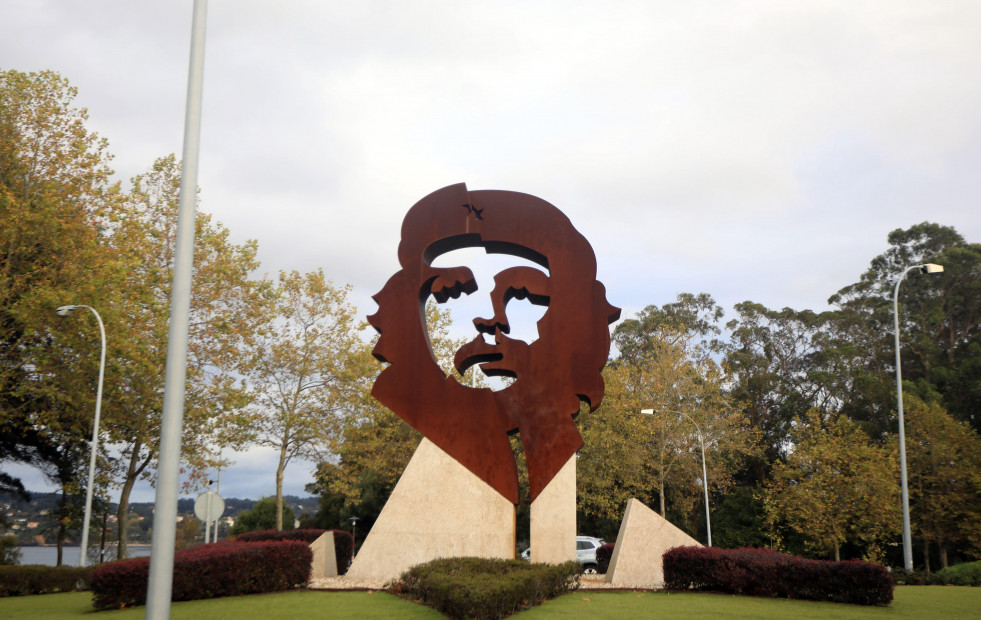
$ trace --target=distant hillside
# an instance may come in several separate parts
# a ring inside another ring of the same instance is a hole
[[[11,534],[26,542],[34,540],[37,535],[44,535],[45,540],[50,538],[51,532],[57,528],[57,520],[54,516],[60,501],[60,493],[38,492],[31,492],[31,502],[25,502],[19,498],[10,496],[0,496],[0,510],[8,527],[0,527],[0,534]],[[149,529],[152,523],[154,503],[149,502],[130,503],[130,513],[137,516],[131,534],[135,541],[149,540]],[[285,503],[292,508],[297,518],[304,513],[315,514],[318,509],[319,498],[287,495],[283,497]],[[223,516],[237,517],[240,512],[252,509],[257,500],[250,499],[224,498],[226,507]],[[114,517],[119,506],[116,502],[93,504],[93,512],[96,517],[104,514]],[[178,515],[193,515],[195,498],[178,499]]]

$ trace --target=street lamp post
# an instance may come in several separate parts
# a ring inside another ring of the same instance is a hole
[[[90,310],[96,317],[100,331],[101,345],[101,352],[92,438],[90,446],[90,459],[82,535],[80,545],[80,553],[79,566],[84,568],[87,564],[87,551],[95,475],[98,444],[100,416],[106,353],[106,341],[104,325],[100,315],[94,308],[86,305],[68,305],[57,308],[56,314],[61,317],[67,317],[80,307]]]
[[[703,485],[707,533],[707,544],[710,548],[712,544],[709,503],[707,487],[707,471],[703,435],[697,423],[687,414],[683,412],[675,410],[662,410],[672,413],[680,414],[692,422],[696,429],[700,444],[703,474]],[[654,415],[655,409],[642,409],[641,413],[647,415]]]
[[[356,547],[356,522],[360,519],[356,515],[349,518],[352,525],[352,555],[354,551],[354,547]]]
[[[901,478],[901,494],[903,521],[903,545],[904,565],[905,571],[912,571],[913,567],[907,474],[905,439],[900,348],[900,332],[898,316],[898,297],[900,284],[904,281],[909,272],[917,269],[927,274],[944,272],[943,265],[928,263],[907,267],[896,281],[894,289],[893,304],[896,369],[898,421],[899,427],[899,446]]]

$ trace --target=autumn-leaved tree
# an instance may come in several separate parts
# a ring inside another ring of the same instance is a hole
[[[111,382],[107,377],[104,411],[106,432],[120,450],[117,473],[121,486],[118,514],[119,557],[126,557],[129,496],[139,478],[154,478],[164,386],[170,294],[173,273],[181,167],[173,155],[158,159],[150,170],[132,179],[132,189],[116,204],[106,237],[114,256],[111,273],[106,277],[106,321],[112,344],[110,359]],[[203,469],[222,445],[237,446],[244,440],[246,393],[234,371],[260,317],[262,283],[250,280],[250,273],[258,267],[255,242],[233,243],[226,228],[199,210],[196,219],[193,277],[181,459],[193,471]]]
[[[941,568],[947,568],[949,548],[953,547],[975,556],[981,555],[981,437],[968,423],[955,421],[938,402],[926,403],[911,394],[905,399],[906,409],[907,454],[909,469],[910,517],[917,536],[923,540],[925,552],[932,543],[939,547]],[[929,569],[929,554],[925,553],[925,564]]]
[[[26,73],[0,70],[0,462],[13,461],[37,466],[62,492],[59,544],[70,530],[79,526],[77,496],[82,487],[75,475],[88,456],[86,438],[90,436],[100,344],[98,331],[88,315],[68,322],[55,316],[54,308],[73,302],[102,307],[102,281],[110,254],[102,240],[107,211],[118,188],[111,182],[107,143],[85,127],[87,112],[75,106],[76,89],[54,72]],[[23,486],[14,476],[0,472],[0,492],[25,493]]]
[[[792,446],[786,460],[775,464],[771,479],[765,486],[764,505],[768,522],[778,536],[781,528],[789,528],[803,536],[813,551],[832,554],[839,561],[841,545],[847,542],[862,545],[868,559],[881,559],[885,541],[899,532],[901,519],[896,448],[875,446],[858,425],[842,415],[830,415],[813,408],[805,417],[796,419],[791,434]]]
[[[671,504],[677,509],[676,514],[691,528],[696,506],[700,508],[702,473],[698,429],[703,433],[710,490],[719,491],[730,487],[734,473],[756,448],[756,435],[746,424],[743,416],[732,408],[723,390],[723,371],[709,356],[690,352],[684,339],[669,337],[646,342],[644,351],[607,368],[604,373],[606,391],[602,405],[596,412],[582,412],[578,420],[584,443],[577,465],[580,512],[606,519],[619,520],[628,499],[636,497],[667,515]],[[641,415],[641,409],[654,409],[654,415]]]
[[[358,363],[366,354],[354,308],[348,301],[349,287],[338,287],[327,279],[321,269],[307,274],[283,271],[265,303],[268,322],[254,335],[252,354],[243,360],[242,369],[253,395],[253,432],[256,444],[273,448],[279,453],[275,480],[276,528],[282,529],[282,487],[285,469],[292,460],[298,458],[313,460],[324,459],[333,453],[344,420],[363,397],[364,391],[362,368]]]

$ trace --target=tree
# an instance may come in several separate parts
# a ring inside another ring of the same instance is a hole
[[[635,317],[625,320],[615,328],[612,339],[619,352],[619,358],[614,363],[639,361],[661,342],[683,345],[690,356],[703,356],[720,350],[721,344],[717,337],[722,333],[718,325],[724,313],[711,296],[705,293],[696,294],[682,293],[677,296],[677,301],[660,307],[653,305],[648,306]]]
[[[0,222],[0,362],[0,462],[9,460],[43,466],[55,435],[84,437],[90,431],[94,379],[98,356],[86,353],[98,350],[98,337],[54,317],[53,309],[75,299],[99,299],[99,282],[110,256],[100,238],[117,187],[111,183],[107,143],[85,128],[86,111],[73,105],[77,90],[53,71],[29,74],[6,70],[0,73]],[[23,486],[11,476],[2,473],[0,490],[23,494]]]
[[[320,270],[302,275],[295,271],[280,273],[278,283],[268,298],[268,323],[256,334],[251,355],[242,368],[255,397],[252,407],[257,444],[278,450],[275,499],[277,515],[281,514],[283,475],[286,467],[293,458],[323,459],[331,453],[340,433],[342,420],[363,395],[357,359],[365,354],[354,307],[347,302],[349,288],[336,288]],[[276,529],[282,529],[282,522],[277,518]]]
[[[785,527],[803,535],[812,551],[833,553],[835,561],[840,560],[840,546],[846,542],[864,545],[868,559],[881,558],[883,541],[899,532],[900,514],[899,490],[895,474],[898,468],[894,447],[876,447],[858,425],[841,415],[826,414],[812,408],[805,417],[795,419],[791,433],[792,448],[784,461],[777,462],[773,468],[772,478],[765,486],[764,505],[769,525],[778,534]]]
[[[177,525],[175,540],[175,550],[185,549],[194,545],[198,532],[202,530],[202,522],[193,516],[185,516]]]
[[[18,539],[14,536],[8,535],[0,536],[0,565],[15,565],[19,563],[21,559],[21,552],[18,545]]]
[[[366,536],[383,508],[390,494],[422,439],[422,435],[370,396],[370,389],[382,366],[370,355],[374,342],[350,351],[349,379],[353,388],[335,452],[336,461],[322,462],[318,465],[315,482],[307,487],[308,492],[321,494],[321,505],[316,518],[321,527],[340,527],[350,516],[358,516],[359,532]],[[452,366],[453,356],[466,340],[450,338],[451,317],[449,313],[431,300],[425,306],[426,325],[436,360],[445,373],[453,373],[463,385],[486,386],[480,374],[474,379],[475,367],[470,368],[465,375],[459,375]]]
[[[896,229],[887,236],[891,248],[875,258],[857,283],[844,287],[828,301],[850,311],[868,322],[868,331],[879,335],[877,350],[879,363],[894,375],[893,314],[893,293],[896,280],[907,267],[929,262],[942,264],[945,269],[944,274],[929,277],[909,276],[902,286],[899,299],[899,314],[904,380],[928,382],[942,397],[944,406],[957,418],[972,424],[976,430],[981,429],[981,417],[974,415],[981,403],[981,364],[977,361],[981,346],[981,244],[969,243],[953,228],[926,222],[905,229]]]
[[[292,508],[287,505],[283,505],[274,497],[266,497],[259,500],[251,510],[242,511],[237,517],[235,523],[229,530],[229,534],[233,536],[249,531],[273,529],[282,530],[294,530],[294,514]],[[281,505],[277,511],[277,504]]]
[[[905,400],[906,408],[907,450],[909,471],[910,513],[913,527],[924,542],[924,550],[931,543],[939,545],[941,568],[948,566],[948,549],[956,545],[960,550],[975,556],[981,554],[981,439],[968,423],[955,421],[938,402],[927,403],[910,394]],[[925,564],[929,569],[929,554],[925,552]]]
[[[170,291],[172,279],[181,169],[173,155],[158,159],[149,171],[132,179],[132,189],[116,204],[106,238],[115,258],[105,284],[111,292],[104,302],[107,331],[117,337],[110,339],[111,354],[106,383],[105,427],[111,441],[121,446],[117,475],[122,481],[118,517],[119,558],[126,558],[129,497],[136,480],[153,477],[162,407]],[[263,283],[250,280],[248,275],[258,267],[255,241],[239,245],[230,242],[228,230],[204,213],[197,212],[186,390],[183,424],[182,459],[192,471],[205,469],[221,445],[239,446],[245,438],[247,395],[234,372],[246,342],[254,331],[260,317]]]
[[[578,467],[579,507],[584,513],[607,519],[619,519],[627,499],[634,497],[651,504],[656,499],[662,516],[668,514],[669,498],[678,508],[678,513],[686,522],[691,520],[701,497],[701,453],[694,421],[704,434],[710,490],[725,490],[748,453],[753,453],[756,438],[739,412],[733,410],[722,389],[724,377],[721,368],[708,357],[690,357],[684,340],[676,337],[650,341],[645,347],[647,351],[604,371],[606,390],[602,406],[594,413],[580,412],[579,423],[585,444],[579,454]],[[655,409],[653,416],[640,415],[640,409]]]

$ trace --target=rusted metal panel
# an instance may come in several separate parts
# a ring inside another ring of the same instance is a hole
[[[404,218],[398,255],[401,268],[374,298],[380,309],[367,320],[382,334],[373,352],[376,358],[390,365],[377,378],[372,395],[513,503],[518,503],[518,477],[507,435],[518,432],[527,457],[531,499],[535,499],[566,461],[583,445],[574,421],[582,400],[597,408],[605,392],[601,372],[610,351],[609,325],[619,318],[620,310],[607,302],[604,286],[596,280],[596,258],[588,242],[556,207],[536,197],[522,193],[492,190],[468,191],[464,183],[435,191],[415,204]],[[527,267],[514,267],[498,273],[491,293],[495,316],[474,319],[478,335],[457,353],[454,362],[460,372],[477,363],[485,374],[515,377],[513,384],[499,391],[470,388],[445,375],[436,362],[426,332],[424,306],[430,294],[439,302],[476,292],[476,282],[468,267],[435,268],[430,265],[439,254],[466,247],[482,247],[489,253],[513,254],[541,265],[549,274]],[[507,302],[517,297],[548,308],[538,325],[539,339],[530,344],[508,337]],[[481,334],[493,335],[495,344],[486,343]]]

